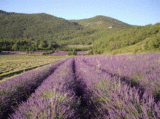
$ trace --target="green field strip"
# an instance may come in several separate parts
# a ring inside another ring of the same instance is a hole
[[[19,74],[20,74],[33,69],[39,68],[39,67],[53,63],[52,61],[51,63],[49,63],[41,65],[36,66],[23,69],[17,71],[13,71],[1,74],[0,75],[0,80],[4,80],[2,79],[9,77]],[[59,61],[58,59],[57,61]],[[56,62],[56,61],[55,60],[55,62]]]

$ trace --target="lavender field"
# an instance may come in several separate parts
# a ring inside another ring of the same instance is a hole
[[[27,72],[21,75],[7,80],[7,81],[0,83],[0,118],[3,119],[56,119],[125,119],[160,119],[160,53],[148,53],[146,54],[113,55],[82,56],[71,57],[42,67],[36,70]]]

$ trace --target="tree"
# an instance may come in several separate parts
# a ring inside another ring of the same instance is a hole
[[[12,50],[16,50],[14,51],[18,50],[18,44],[16,43],[12,46]]]
[[[38,47],[40,49],[44,49],[48,47],[48,45],[47,41],[41,41]]]

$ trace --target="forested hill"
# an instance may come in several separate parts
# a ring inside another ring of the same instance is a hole
[[[114,54],[130,52],[134,53],[139,52],[160,51],[160,23],[154,24],[156,25],[136,26],[130,25],[115,19],[109,17],[103,16],[97,16],[92,18],[80,20],[66,20],[62,18],[55,17],[55,16],[43,13],[33,14],[25,14],[21,13],[7,12],[0,10],[0,51],[7,50],[33,51],[40,50],[55,50],[56,47],[63,45],[73,45],[84,44],[89,45],[93,44],[93,49],[90,50],[90,54],[96,54],[109,53]]]
[[[55,41],[60,44],[91,44],[93,40],[85,40],[88,39],[83,37],[87,37],[95,32],[95,31],[99,30],[119,28],[121,29],[126,28],[130,28],[134,27],[130,25],[117,20],[113,19],[109,17],[101,16],[97,16],[93,18],[75,21],[69,21],[62,18],[55,17],[55,16],[43,13],[35,14],[26,14],[10,12],[7,12],[0,10],[0,39],[8,39],[12,40],[21,39],[33,39],[40,40]],[[86,27],[86,26],[90,26],[91,27]],[[72,39],[74,39],[73,41],[72,43]]]
[[[3,15],[1,14],[6,15],[17,14],[14,12],[6,12],[2,10],[0,10],[0,15]]]
[[[82,25],[86,27],[100,30],[115,28],[121,28],[119,29],[127,28],[131,28],[136,27],[131,25],[130,25],[121,21],[108,17],[99,15],[100,16],[94,16],[96,17],[86,19],[78,20],[69,20],[73,22],[77,22],[77,23]]]
[[[82,26],[77,23],[71,22],[66,20],[62,18],[60,18],[47,14],[43,13],[37,14],[27,14],[9,13],[2,11],[0,11],[1,15],[0,16],[0,39],[12,40],[23,39],[45,40],[49,41],[64,42],[73,38],[90,35],[90,34],[94,33],[95,30],[89,29]]]
[[[89,52],[92,54],[100,54],[104,53],[107,54],[107,53],[111,54],[128,53],[136,53],[147,52],[151,52],[160,51],[160,23],[158,23],[154,25],[139,26],[131,29],[125,29],[120,31],[114,32],[113,32],[110,34],[103,35],[103,36],[95,41],[93,45],[94,46],[92,50]]]

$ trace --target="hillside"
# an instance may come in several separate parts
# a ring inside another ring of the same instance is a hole
[[[160,51],[160,31],[159,33],[160,26],[160,22],[154,25],[138,26],[133,26],[112,18],[104,16],[97,16],[92,18],[79,20],[66,20],[62,18],[55,17],[55,16],[43,13],[33,14],[26,14],[10,12],[7,12],[0,10],[0,51],[7,50],[33,51],[42,50],[54,50],[60,46],[71,45],[93,45],[93,47],[90,51],[90,54],[96,54],[107,53],[114,54],[132,52],[132,53],[141,52]]]
[[[130,52],[130,53],[143,52],[160,51],[160,23],[158,23],[154,25],[139,26],[132,29],[125,29],[120,31],[114,32],[113,33],[109,35],[105,35],[93,43],[93,49],[89,52],[92,54],[110,53],[113,54],[125,53]]]
[[[104,16],[100,16],[100,15],[98,16],[94,16],[96,17],[86,19],[78,20],[71,20],[72,22],[76,22],[81,25],[86,27],[89,28],[100,30],[104,30],[117,28],[123,29],[124,28],[133,28],[134,26],[128,24],[123,22],[109,17]]]
[[[12,12],[8,12],[1,10],[0,11],[0,15],[7,15],[16,14],[18,13]]]
[[[77,45],[79,44],[84,45],[84,44],[88,45],[93,44],[94,41],[102,37],[103,35],[112,33],[113,32],[121,30],[123,28],[132,28],[132,26],[111,18],[102,16],[98,16],[90,19],[83,20],[84,22],[85,23],[89,23],[90,21],[97,22],[101,21],[105,21],[105,25],[99,23],[96,27],[93,22],[93,27],[86,27],[83,23],[83,22],[69,21],[62,18],[55,17],[55,16],[43,13],[33,14],[25,14],[21,13],[7,12],[0,10],[0,42],[0,51],[3,50],[24,50],[22,51],[31,50],[41,50],[54,49],[59,45]],[[112,25],[112,28],[107,28]]]
[[[36,14],[13,14],[2,11],[0,11],[1,15],[0,16],[0,39],[14,39],[12,40],[21,39],[28,39],[45,40],[49,41],[49,40],[58,42],[63,41],[70,40],[70,39],[82,36],[86,36],[91,34],[94,33],[95,30],[89,29],[82,26],[76,23],[68,21],[64,19],[60,18],[50,15],[44,13]]]

